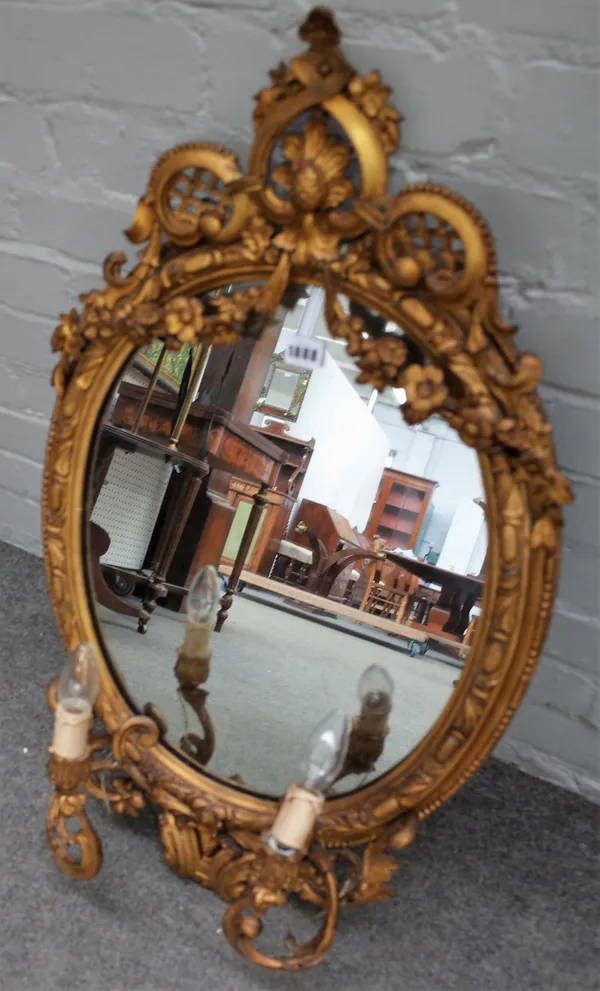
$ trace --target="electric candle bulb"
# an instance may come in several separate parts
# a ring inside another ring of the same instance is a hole
[[[307,742],[300,768],[303,787],[313,792],[325,792],[337,778],[345,759],[348,744],[349,726],[348,718],[342,710],[336,709],[331,712],[314,731]]]
[[[187,599],[187,616],[192,623],[199,624],[207,623],[215,617],[219,600],[220,586],[218,575],[215,568],[209,565],[201,568],[196,575],[190,587]]]
[[[394,690],[394,684],[388,672],[381,666],[377,664],[373,664],[364,671],[358,683],[358,697],[362,707],[374,713],[382,714],[390,711]]]
[[[348,758],[340,776],[370,772],[383,752],[385,740],[389,730],[388,721],[392,706],[392,699],[394,691],[394,684],[388,672],[380,665],[374,664],[364,671],[358,683],[357,693],[361,705],[359,714],[353,718],[348,747]]]
[[[337,778],[345,762],[349,737],[349,720],[341,710],[333,710],[309,737],[300,769],[303,785],[293,784],[287,791],[268,838],[268,844],[273,851],[283,856],[292,856],[306,849],[310,841],[316,820],[324,805],[323,793]]]
[[[178,658],[175,669],[176,676],[182,686],[194,687],[206,681],[209,675],[209,668],[211,656],[211,638],[220,597],[220,582],[216,569],[208,564],[199,570],[190,587],[186,601],[187,614],[184,641],[178,652]]]
[[[88,746],[88,737],[93,715],[93,706],[99,690],[99,679],[97,659],[94,650],[90,644],[80,644],[69,655],[59,679],[57,691],[57,702],[52,750],[56,755],[65,759],[77,760],[87,756]]]

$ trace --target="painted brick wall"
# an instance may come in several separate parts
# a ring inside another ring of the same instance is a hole
[[[597,794],[600,742],[598,580],[600,475],[598,277],[598,0],[341,0],[336,5],[348,55],[361,71],[380,66],[406,118],[393,183],[426,178],[447,183],[470,199],[488,219],[497,238],[506,305],[521,326],[520,345],[542,354],[546,369],[544,394],[554,426],[560,464],[572,481],[578,502],[566,512],[565,553],[557,609],[545,656],[527,699],[498,750],[507,758],[590,795]],[[121,236],[154,158],[172,143],[198,138],[226,143],[243,157],[248,146],[251,96],[264,83],[267,70],[296,49],[295,27],[308,5],[287,0],[216,2],[133,0],[25,0],[0,3],[0,537],[39,553],[39,488],[47,423],[53,399],[47,378],[53,361],[47,344],[56,313],[75,304],[79,292],[99,282],[99,262],[107,252],[122,245]]]

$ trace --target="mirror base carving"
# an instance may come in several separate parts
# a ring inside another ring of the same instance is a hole
[[[85,810],[88,795],[94,797],[118,813],[135,817],[147,802],[156,806],[164,860],[180,878],[189,878],[214,891],[229,904],[223,918],[223,930],[231,945],[248,960],[273,970],[298,971],[320,964],[332,946],[340,907],[383,900],[392,894],[387,884],[399,863],[385,851],[402,849],[414,839],[419,819],[414,811],[400,816],[359,850],[313,844],[306,853],[285,857],[272,851],[264,840],[277,808],[267,823],[262,816],[239,827],[228,821],[226,811],[217,807],[195,806],[193,802],[172,794],[161,780],[147,775],[144,757],[159,739],[160,726],[149,716],[134,716],[114,735],[97,728],[90,734],[88,755],[80,760],[63,760],[50,750],[48,773],[53,789],[47,815],[47,839],[57,867],[73,878],[84,880],[94,877],[102,867],[102,846]],[[263,917],[269,909],[285,906],[291,894],[318,907],[324,914],[322,925],[311,940],[299,946],[288,936],[283,956],[268,956],[252,942],[263,932]],[[56,679],[52,680],[47,692],[50,709],[56,708]]]

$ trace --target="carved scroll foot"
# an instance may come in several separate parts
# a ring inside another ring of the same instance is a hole
[[[86,796],[80,792],[72,794],[55,791],[51,798],[47,814],[46,833],[52,856],[58,867],[69,876],[84,880],[92,878],[99,872],[103,861],[101,844],[98,835],[90,822],[84,809]]]
[[[281,857],[265,846],[250,862],[242,861],[241,865],[247,876],[247,885],[243,895],[235,900],[226,910],[223,920],[224,933],[232,946],[249,961],[269,969],[288,971],[300,971],[317,965],[325,958],[333,943],[339,904],[336,879],[327,854],[318,848],[312,848],[307,855],[294,858]],[[270,956],[253,944],[263,931],[263,917],[269,909],[286,906],[289,894],[295,894],[304,900],[321,905],[324,911],[324,921],[315,936],[304,944],[297,944],[290,935],[285,942],[286,955]]]
[[[85,812],[86,795],[78,790],[89,773],[89,759],[69,760],[58,757],[51,752],[48,769],[51,782],[54,786],[47,813],[46,835],[54,861],[65,874],[78,879],[90,879],[98,873],[102,865],[102,847],[99,839]]]

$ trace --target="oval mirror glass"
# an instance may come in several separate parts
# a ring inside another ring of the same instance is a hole
[[[330,793],[340,794],[361,787],[402,761],[428,732],[448,702],[472,643],[481,609],[487,543],[483,486],[477,456],[439,416],[409,427],[402,418],[403,389],[380,392],[357,380],[357,368],[344,343],[330,339],[324,322],[322,290],[292,288],[261,334],[231,346],[171,349],[158,340],[135,353],[115,383],[97,431],[94,460],[89,469],[89,573],[98,621],[110,661],[132,706],[158,720],[166,743],[207,773],[261,794],[279,796],[297,776],[312,729],[335,707],[352,719],[348,755]],[[363,310],[361,315],[380,333],[402,335],[400,329]]]

